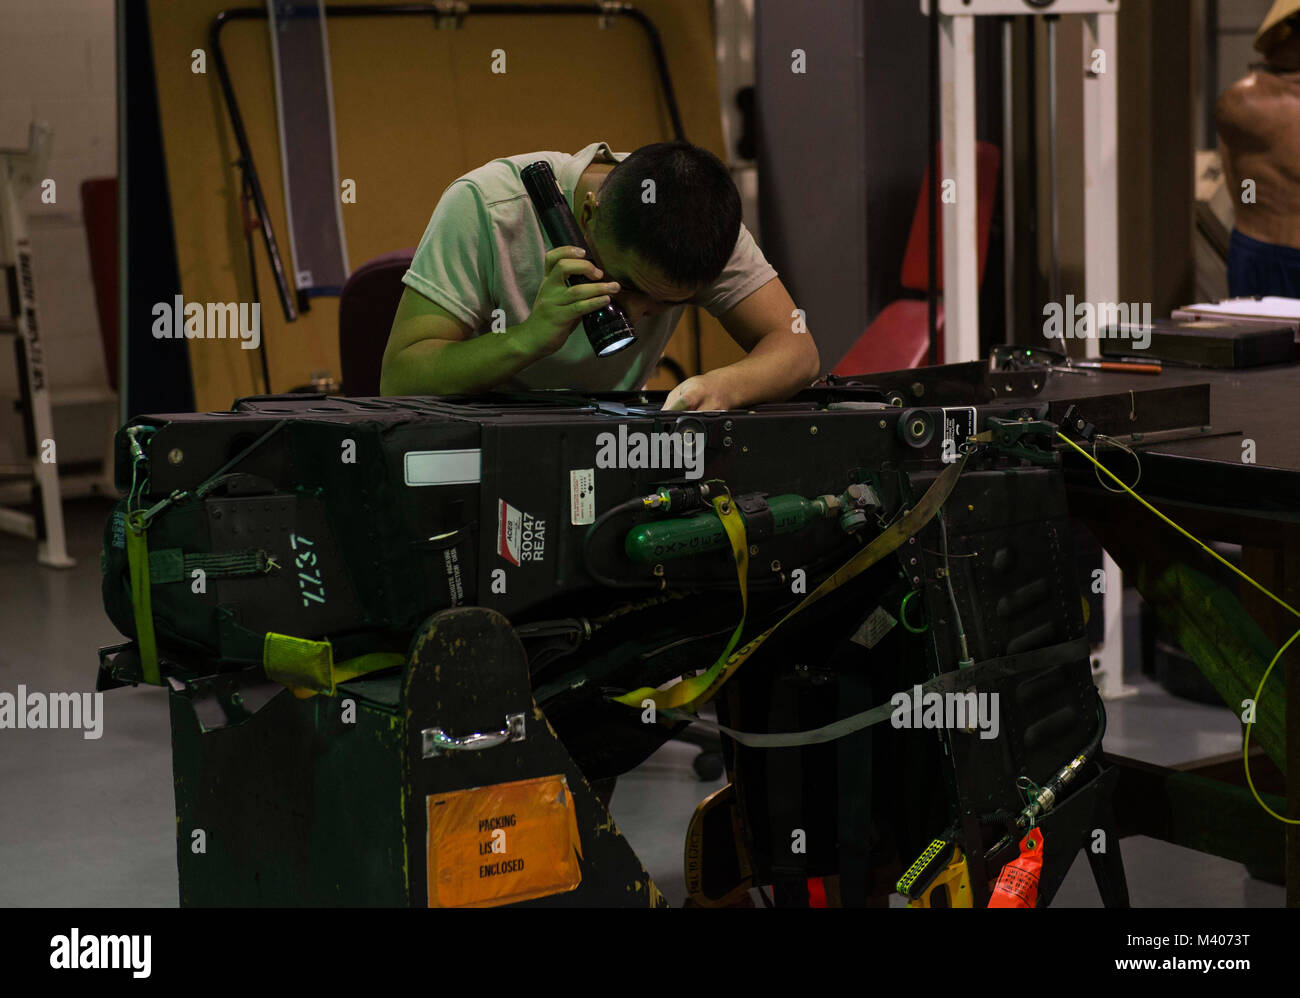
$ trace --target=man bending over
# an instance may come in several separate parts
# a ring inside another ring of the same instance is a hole
[[[574,154],[539,152],[495,160],[454,181],[442,194],[403,281],[405,285],[382,363],[381,392],[386,395],[474,393],[496,389],[561,388],[581,390],[638,390],[652,376],[686,304],[705,307],[748,354],[743,360],[684,380],[670,393],[664,407],[705,410],[731,409],[790,396],[818,377],[819,354],[788,292],[742,223],[739,195],[724,165],[708,151],[684,142],[657,143],[620,155],[599,141]],[[548,160],[591,251],[586,255],[571,246],[550,248],[520,176],[522,168],[537,160]],[[612,300],[625,311],[638,336],[633,346],[605,358],[596,357],[580,329],[582,317]],[[571,274],[587,279],[571,288],[564,283]]]

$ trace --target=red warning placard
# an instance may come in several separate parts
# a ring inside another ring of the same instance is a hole
[[[1026,834],[1020,843],[1020,855],[1003,867],[988,903],[988,908],[1033,908],[1036,904],[1043,860],[1043,838],[1041,830],[1035,826]]]
[[[428,903],[430,907],[490,907],[574,890],[581,882],[581,846],[572,794],[563,774],[436,795],[427,797],[427,839]]]

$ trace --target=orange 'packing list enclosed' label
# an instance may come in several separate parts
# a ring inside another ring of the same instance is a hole
[[[429,796],[427,800],[428,826],[427,851],[428,903],[430,907],[489,907],[567,892],[581,884],[581,848],[573,797],[563,774]]]

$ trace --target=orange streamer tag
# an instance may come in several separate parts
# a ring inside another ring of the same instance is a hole
[[[1026,834],[1020,844],[1020,855],[1003,867],[989,901],[988,908],[1032,908],[1036,905],[1043,858],[1043,838],[1041,830],[1035,827]]]
[[[572,793],[563,774],[428,796],[427,885],[429,907],[491,907],[571,891],[581,884],[581,847]]]

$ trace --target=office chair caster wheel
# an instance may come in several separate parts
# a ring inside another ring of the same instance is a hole
[[[700,781],[709,782],[715,781],[721,778],[724,772],[724,764],[721,753],[707,750],[700,752],[693,761],[693,767]]]

